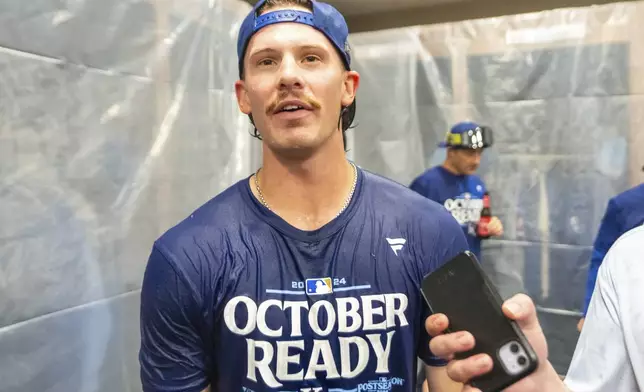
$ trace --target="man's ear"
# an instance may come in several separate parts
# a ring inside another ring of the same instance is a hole
[[[342,107],[348,107],[355,99],[359,85],[360,80],[360,76],[358,72],[354,71],[347,71],[345,76],[344,85],[344,90],[342,98]]]
[[[251,107],[249,98],[245,87],[245,83],[242,79],[235,82],[235,89],[238,105],[241,112],[248,115],[251,113]]]

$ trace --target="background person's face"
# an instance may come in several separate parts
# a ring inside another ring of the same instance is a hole
[[[250,40],[244,61],[245,79],[235,84],[240,108],[246,114],[252,113],[254,122],[264,141],[271,150],[285,154],[308,152],[314,150],[334,136],[342,138],[338,128],[341,107],[349,105],[354,99],[358,81],[358,73],[346,71],[338,53],[327,38],[320,32],[311,27],[297,23],[279,23],[264,28]]]
[[[474,174],[477,170],[479,168],[482,154],[482,149],[450,149],[449,154],[449,158],[452,166],[456,168],[459,173],[463,175],[469,175]]]

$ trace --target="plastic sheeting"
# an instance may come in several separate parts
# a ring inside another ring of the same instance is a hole
[[[0,5],[0,354],[0,392],[139,391],[138,288],[153,239],[210,197],[258,167],[260,144],[248,137],[248,119],[239,113],[232,91],[237,72],[234,36],[250,5],[233,0],[126,0],[32,1],[10,0]],[[497,144],[486,156],[481,172],[493,192],[493,207],[506,224],[504,240],[487,242],[484,256],[504,295],[525,289],[544,307],[568,311],[579,309],[591,241],[608,197],[627,187],[633,180],[634,146],[642,143],[642,46],[634,37],[644,36],[637,22],[643,14],[641,2],[571,11],[559,11],[351,36],[357,68],[363,77],[358,99],[358,127],[350,132],[350,156],[363,166],[406,184],[425,168],[441,159],[436,143],[451,123],[467,117],[493,125],[497,132]],[[574,344],[576,317],[542,313],[554,361],[564,369]]]
[[[492,211],[505,223],[505,236],[485,242],[482,262],[505,297],[525,291],[538,303],[541,320],[550,343],[551,359],[560,373],[565,374],[578,337],[576,327],[583,297],[592,242],[609,198],[642,180],[640,169],[644,163],[644,151],[636,147],[644,142],[644,82],[644,30],[639,23],[644,15],[644,2],[635,2],[580,9],[556,10],[530,14],[357,34],[351,36],[356,68],[362,76],[358,97],[357,127],[352,133],[351,154],[360,165],[406,184],[428,167],[442,163],[445,152],[435,146],[454,122],[469,119],[489,125],[495,130],[495,146],[486,152],[479,172],[491,190]]]
[[[251,7],[246,3],[226,0],[152,1],[129,0],[33,1],[3,0],[0,12],[0,392],[40,391],[45,392],[141,391],[137,355],[139,344],[139,290],[145,265],[154,239],[205,201],[257,167],[259,143],[251,143],[248,119],[239,112],[234,96],[233,82],[237,77],[235,42],[238,25]]]

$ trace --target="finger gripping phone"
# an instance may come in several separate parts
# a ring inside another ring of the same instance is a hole
[[[475,337],[476,345],[471,351],[454,355],[458,360],[482,353],[486,353],[493,359],[494,365],[491,372],[471,380],[469,384],[485,392],[500,391],[532,373],[538,367],[538,359],[533,349],[516,323],[505,316],[502,311],[502,299],[480,266],[475,256],[471,252],[467,251],[458,255],[436,270],[424,277],[422,284],[422,293],[432,313],[443,313],[449,318],[449,327],[446,333],[468,331]]]

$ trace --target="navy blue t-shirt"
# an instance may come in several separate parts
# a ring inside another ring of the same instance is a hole
[[[450,172],[441,166],[436,166],[424,172],[411,183],[410,188],[422,195],[444,206],[453,216],[461,226],[467,237],[470,250],[481,260],[481,238],[476,235],[476,228],[478,224],[483,206],[483,198],[486,188],[482,180],[477,175],[457,175]]]
[[[465,237],[456,221],[439,205],[389,180],[359,169],[356,191],[347,209],[336,219],[316,231],[299,231],[261,205],[252,194],[247,179],[239,182],[205,204],[155,242],[145,273],[141,297],[141,376],[144,391],[200,392],[211,383],[213,391],[414,391],[418,357],[431,366],[441,366],[445,363],[430,354],[424,323],[429,311],[420,293],[421,280],[425,275],[467,248]]]

